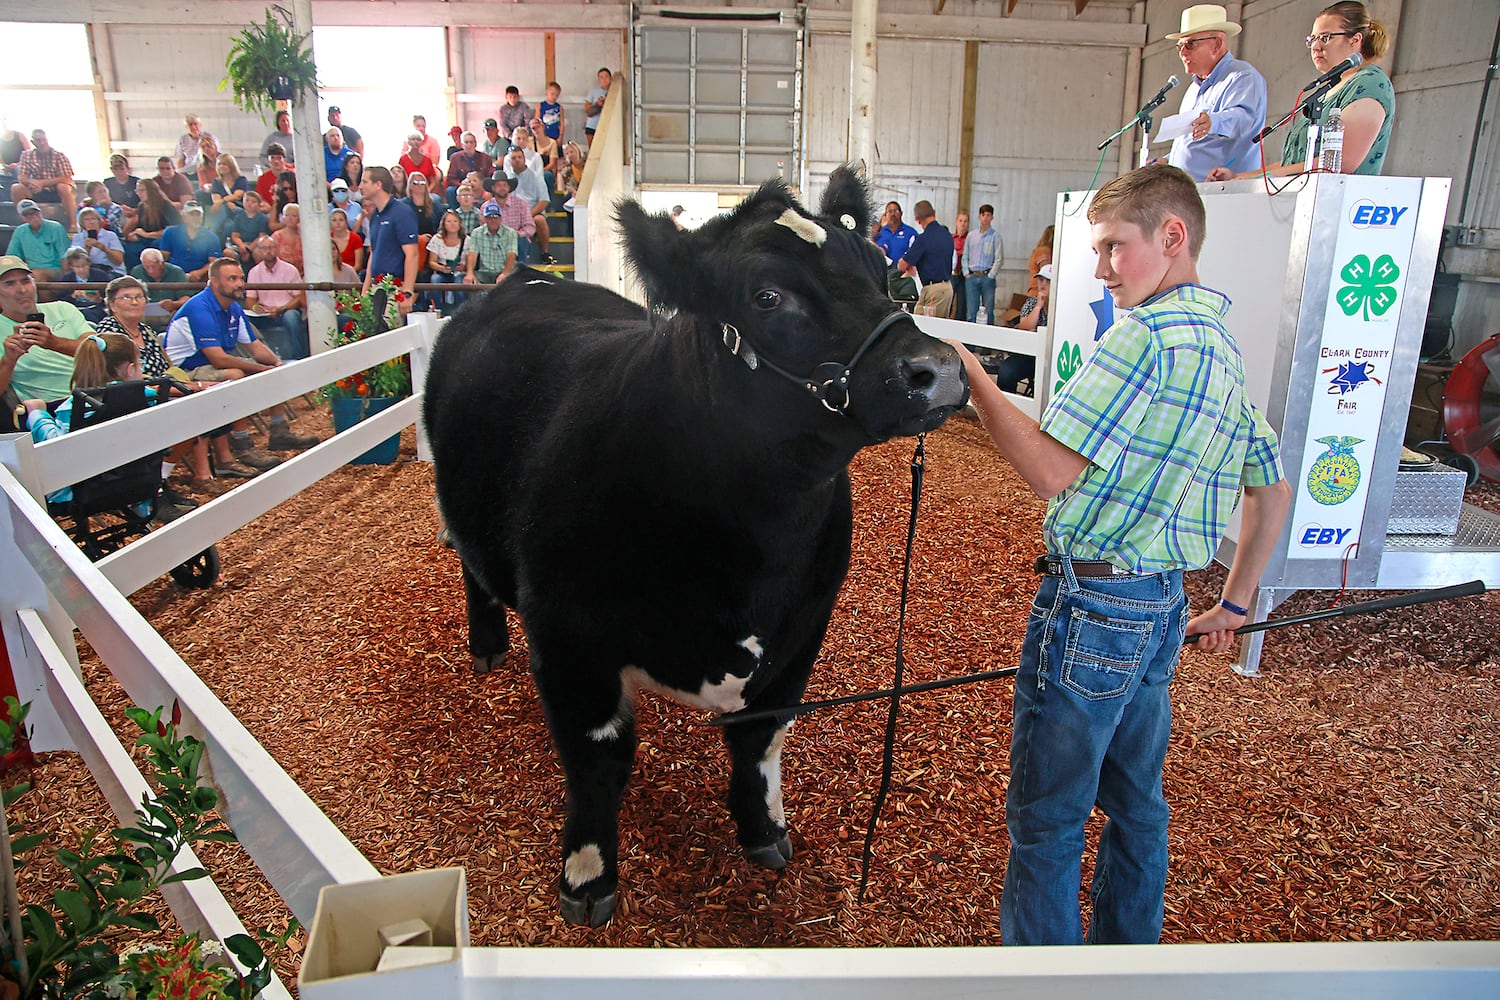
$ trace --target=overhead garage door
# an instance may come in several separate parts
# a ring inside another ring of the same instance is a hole
[[[652,20],[635,24],[635,145],[637,181],[642,184],[725,186],[754,185],[777,175],[796,183],[801,143],[802,28],[797,24]]]

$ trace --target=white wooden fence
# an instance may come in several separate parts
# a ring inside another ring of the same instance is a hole
[[[0,436],[0,623],[22,700],[33,702],[34,749],[73,749],[81,754],[115,812],[127,819],[147,787],[80,681],[74,632],[82,633],[136,704],[149,708],[178,702],[184,731],[206,742],[205,772],[223,794],[225,819],[291,911],[312,930],[299,990],[307,1000],[459,997],[570,998],[590,992],[622,997],[679,998],[932,998],[1004,995],[1048,998],[1347,997],[1500,997],[1500,942],[1274,944],[1028,949],[997,948],[728,950],[514,949],[470,948],[462,872],[412,873],[382,878],[128,601],[126,596],[419,418],[420,393],[91,565],[45,512],[45,493],[187,436],[207,431],[408,351],[420,387],[440,324],[429,316],[414,316],[412,326],[34,447],[26,435]],[[170,886],[167,899],[182,925],[220,938],[244,930],[218,889],[206,879]],[[432,945],[381,949],[377,933],[417,918],[431,931]],[[278,981],[264,995],[290,996]],[[922,317],[932,333],[955,334]]]

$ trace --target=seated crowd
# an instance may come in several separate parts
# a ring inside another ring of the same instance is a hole
[[[39,441],[57,434],[60,422],[46,408],[103,378],[170,376],[199,389],[309,356],[305,292],[291,288],[245,289],[245,285],[301,285],[304,258],[290,118],[283,111],[261,147],[250,177],[193,114],[172,153],[158,158],[154,175],[137,177],[123,154],[110,156],[110,177],[79,185],[66,154],[49,146],[45,130],[0,135],[0,198],[8,190],[18,221],[0,262],[0,390],[4,396],[0,432],[30,429]],[[498,116],[484,121],[485,141],[456,125],[445,153],[419,116],[393,166],[365,166],[364,138],[331,107],[323,140],[335,282],[366,285],[390,274],[405,288],[417,283],[497,283],[521,263],[554,265],[546,216],[554,197],[576,194],[587,158],[582,145],[564,141],[560,88],[553,83],[535,111],[511,87]],[[214,496],[226,489],[223,479],[247,478],[282,461],[270,452],[310,447],[318,438],[294,434],[280,414],[272,415],[264,447],[255,445],[247,420],[175,446],[166,456],[156,517],[169,521],[197,503],[186,492]],[[452,310],[464,300],[458,292],[409,296],[401,308]],[[608,85],[607,69],[585,108],[590,143]],[[180,463],[192,474],[182,491],[167,480]],[[37,283],[95,285],[43,294]],[[199,292],[168,287],[175,283],[203,286]]]

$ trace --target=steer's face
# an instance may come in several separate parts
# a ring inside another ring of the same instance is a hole
[[[935,428],[967,401],[968,385],[955,350],[925,334],[888,299],[883,255],[868,240],[870,213],[863,185],[851,171],[841,169],[833,174],[817,215],[810,215],[777,183],[765,185],[732,213],[692,231],[678,231],[667,215],[649,216],[632,206],[622,206],[620,217],[629,254],[654,306],[690,314],[701,321],[703,336],[740,342],[740,357],[748,364],[753,353],[755,386],[766,407],[787,408],[813,428],[860,445]],[[847,383],[830,386],[823,401],[798,383],[840,381],[848,368]]]

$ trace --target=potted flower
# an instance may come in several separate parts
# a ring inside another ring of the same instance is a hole
[[[305,47],[309,34],[293,32],[291,14],[279,5],[266,10],[264,23],[247,26],[234,39],[226,60],[226,74],[218,89],[232,88],[235,104],[248,113],[267,113],[276,110],[276,101],[296,101],[317,91],[316,68],[312,57]]]
[[[335,432],[340,432],[394,404],[411,393],[410,360],[404,355],[343,378],[323,389],[330,401]],[[339,320],[331,343],[335,348],[360,341],[401,325],[399,306],[407,296],[388,274],[372,284],[367,292],[339,292],[336,297]],[[349,464],[390,464],[396,461],[400,444],[397,433],[356,458]]]

